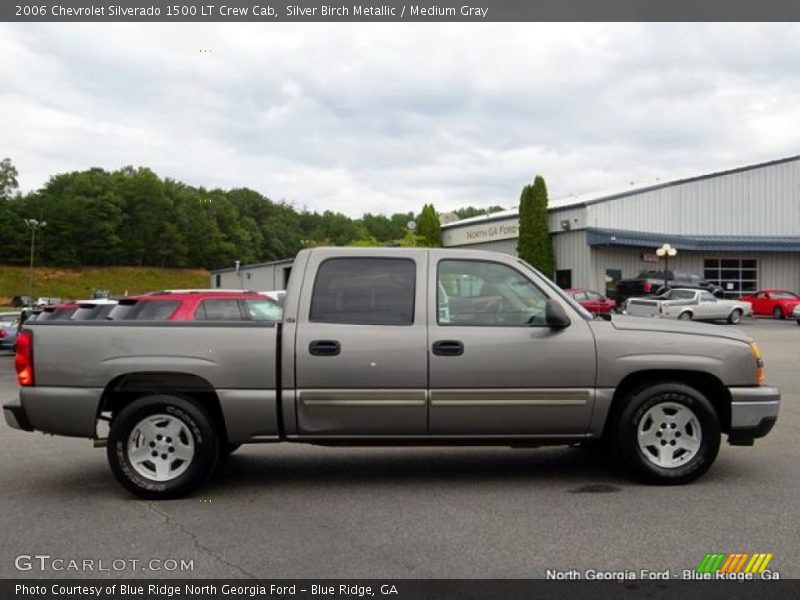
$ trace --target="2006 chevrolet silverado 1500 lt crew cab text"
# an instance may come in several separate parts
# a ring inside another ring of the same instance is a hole
[[[108,421],[107,454],[114,475],[132,492],[151,499],[186,495],[208,477],[222,457],[241,443],[286,441],[327,445],[568,444],[598,440],[609,442],[636,476],[649,483],[687,483],[705,472],[716,458],[723,432],[733,444],[748,445],[771,430],[778,414],[779,391],[765,385],[759,348],[745,335],[727,327],[619,316],[595,319],[533,268],[513,256],[481,251],[405,248],[319,248],[300,252],[294,263],[281,322],[255,321],[50,321],[30,323],[19,336],[15,361],[21,388],[19,400],[4,407],[5,419],[14,428],[99,439],[101,422]]]

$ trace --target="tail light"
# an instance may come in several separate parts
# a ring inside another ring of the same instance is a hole
[[[21,331],[16,339],[15,350],[15,360],[14,362],[20,386],[34,386],[34,381],[33,354],[32,347],[32,333],[29,331]]]
[[[652,289],[652,285],[651,282],[647,281],[643,283],[643,291],[646,293],[650,293]]]

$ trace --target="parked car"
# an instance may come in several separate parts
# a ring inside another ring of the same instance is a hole
[[[754,314],[772,316],[777,319],[783,319],[791,316],[794,308],[800,305],[800,295],[790,291],[784,290],[761,290],[753,294],[742,296],[741,300],[752,303]]]
[[[15,295],[12,300],[12,306],[15,308],[20,308],[31,305],[34,299],[30,296],[24,295]]]
[[[13,350],[17,334],[20,317],[20,312],[0,312],[0,350]]]
[[[747,445],[770,432],[777,418],[781,394],[766,385],[761,352],[744,332],[701,324],[618,316],[597,320],[540,273],[516,257],[488,251],[414,248],[314,248],[299,252],[289,279],[282,322],[210,322],[144,321],[135,326],[115,321],[34,322],[24,328],[17,341],[15,363],[21,388],[19,399],[4,405],[5,418],[13,428],[94,439],[105,446],[111,469],[122,485],[143,498],[161,499],[186,495],[206,481],[224,456],[241,443],[288,442],[328,445],[564,445],[606,439],[637,478],[656,484],[684,484],[702,475],[716,459],[723,432],[732,445]],[[98,421],[109,422],[108,439],[98,439]],[[137,300],[142,305],[163,300]]]
[[[59,320],[66,320],[72,318],[73,314],[78,310],[79,306],[77,303],[73,302],[69,303],[48,305],[44,306],[37,316],[36,321]]]
[[[705,291],[689,289],[672,289],[659,296],[648,298],[631,298],[627,300],[625,311],[627,315],[670,318],[685,320],[709,321],[724,320],[732,324],[738,324],[742,317],[751,317],[753,312],[752,307],[748,302],[740,300],[730,300],[720,299]]]
[[[796,319],[798,325],[800,325],[800,305],[794,307],[792,314],[792,317]]]
[[[615,301],[600,294],[594,291],[575,288],[565,289],[565,293],[570,296],[582,306],[593,314],[606,314],[612,312],[616,307]]]
[[[106,319],[114,308],[119,303],[115,300],[99,298],[96,299],[77,301],[78,309],[69,317],[73,320],[91,320]]]
[[[162,291],[144,295],[120,299],[108,315],[109,320],[174,320],[178,321],[191,320],[236,321],[279,321],[282,317],[282,307],[276,302],[253,291],[186,291]]]
[[[669,290],[677,288],[705,290],[718,297],[724,295],[721,287],[695,274],[677,271],[666,271],[666,285],[665,282],[665,273],[661,271],[642,271],[637,278],[620,280],[616,283],[614,300],[618,306],[623,306],[628,298],[660,295]]]

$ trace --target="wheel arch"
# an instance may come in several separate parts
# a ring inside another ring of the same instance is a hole
[[[193,400],[206,410],[217,428],[222,440],[227,443],[227,433],[225,420],[218,395],[210,382],[197,375],[179,372],[149,372],[145,371],[121,374],[110,381],[104,389],[98,408],[98,420],[103,413],[111,413],[111,417],[131,402],[140,397],[157,394],[170,394]]]
[[[653,369],[633,372],[624,377],[616,387],[603,429],[603,437],[607,436],[611,431],[618,416],[624,407],[627,399],[633,392],[658,383],[673,382],[687,385],[702,393],[709,401],[717,413],[723,433],[730,432],[731,415],[731,396],[729,391],[719,378],[712,374],[702,371],[663,369]]]

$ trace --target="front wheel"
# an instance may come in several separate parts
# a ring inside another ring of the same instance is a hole
[[[774,318],[779,320],[784,318],[784,315],[780,307],[776,306],[773,311],[773,316]]]
[[[677,382],[663,382],[640,389],[629,397],[617,423],[615,438],[617,450],[624,462],[637,478],[651,484],[672,485],[688,483],[699,477],[708,470],[716,458],[720,444],[720,426],[718,417],[713,407],[703,394],[691,387]]]
[[[735,325],[740,323],[742,316],[742,311],[739,309],[734,309],[730,314],[728,318],[728,323]]]
[[[688,311],[681,313],[678,318],[683,321],[688,321],[692,320],[692,313]]]
[[[172,395],[152,395],[140,398],[128,405],[114,418],[108,436],[107,455],[112,471],[119,482],[134,494],[147,499],[167,499],[185,496],[202,484],[215,469],[219,456],[219,440],[214,426],[205,410],[192,400]]]

